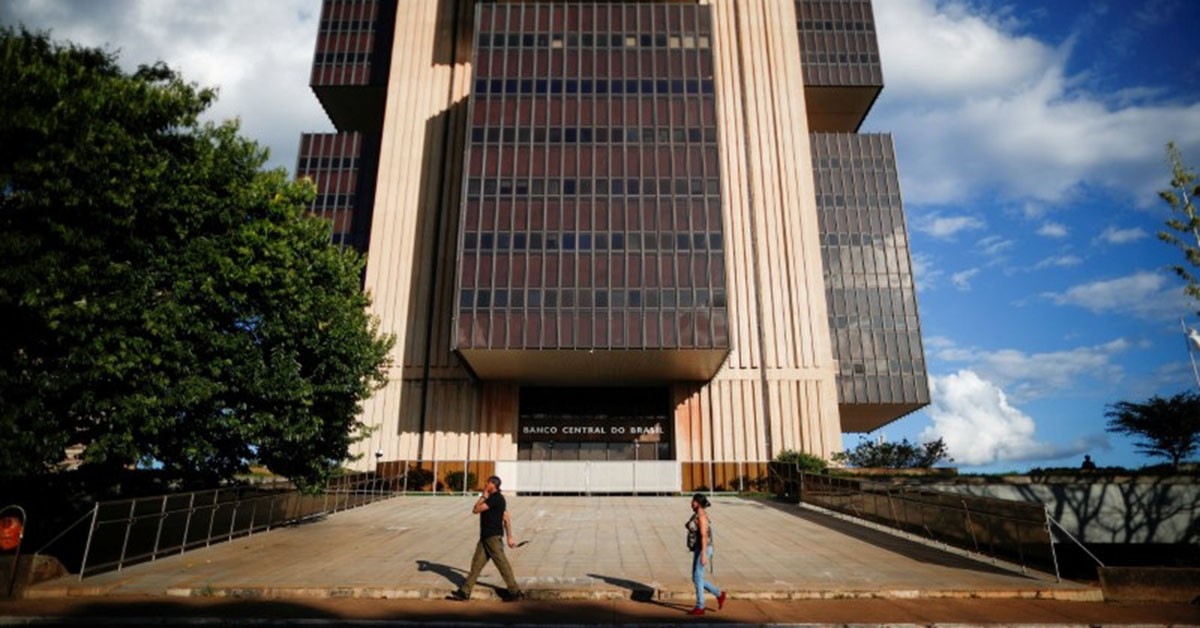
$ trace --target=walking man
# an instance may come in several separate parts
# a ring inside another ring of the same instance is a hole
[[[509,548],[516,547],[510,515],[506,507],[506,501],[500,490],[501,480],[497,475],[488,478],[483,492],[473,507],[472,512],[480,517],[480,539],[476,546],[469,575],[461,587],[448,595],[447,599],[462,601],[468,600],[482,569],[488,560],[492,560],[503,578],[508,590],[500,596],[506,602],[515,601],[523,597],[504,552],[504,541],[506,537]]]

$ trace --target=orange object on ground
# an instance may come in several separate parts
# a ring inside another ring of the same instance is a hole
[[[18,516],[8,516],[0,517],[0,550],[8,551],[17,548],[21,541],[23,529],[22,521]]]

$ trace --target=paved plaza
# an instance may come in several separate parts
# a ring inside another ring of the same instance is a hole
[[[410,496],[394,498],[303,524],[273,530],[195,551],[79,580],[73,576],[40,584],[27,591],[28,598],[75,596],[177,596],[291,598],[441,598],[464,579],[478,534],[478,518],[470,513],[474,497]],[[1099,590],[1034,574],[1025,575],[797,507],[759,500],[717,496],[711,510],[716,548],[712,580],[739,599],[902,598],[1035,598],[1069,600],[1100,600]],[[528,544],[507,552],[521,585],[535,599],[626,599],[687,600],[692,597],[690,553],[686,550],[684,524],[690,514],[688,497],[564,497],[508,496],[517,537]],[[478,598],[494,597],[500,574],[489,564],[474,594]]]

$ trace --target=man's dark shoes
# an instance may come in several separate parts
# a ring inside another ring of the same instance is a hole
[[[446,600],[459,601],[467,601],[469,598],[469,596],[460,590],[456,589],[450,594],[445,597]]]
[[[514,593],[506,591],[499,592],[500,597],[503,602],[515,602],[526,599],[526,594],[521,591]]]

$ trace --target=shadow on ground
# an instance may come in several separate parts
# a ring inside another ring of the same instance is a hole
[[[692,606],[687,604],[675,603],[658,600],[654,597],[655,589],[651,586],[644,583],[627,579],[589,573],[588,576],[594,579],[600,580],[610,585],[629,590],[631,600],[661,607],[683,611],[691,610]]]
[[[457,589],[461,589],[466,580],[465,576],[468,572],[462,569],[439,563],[418,559],[417,561],[418,571],[430,571],[441,576]],[[498,594],[507,592],[507,590],[495,585],[482,582],[477,582],[476,586],[490,588]]]
[[[926,545],[831,516],[805,509],[795,504],[771,499],[755,499],[750,501],[830,529],[875,546],[920,562],[958,569],[1037,580],[1035,577],[961,556],[938,548]]]
[[[630,607],[628,601],[594,600],[501,602],[497,601],[456,602],[429,600],[333,599],[307,602],[238,598],[221,599],[200,597],[171,600],[156,598],[111,599],[77,604],[62,604],[60,599],[54,606],[31,606],[27,600],[17,609],[11,604],[0,604],[0,613],[12,618],[24,617],[41,626],[112,625],[112,621],[124,619],[139,623],[159,618],[167,626],[173,618],[216,620],[223,625],[269,621],[289,623],[307,620],[320,620],[336,627],[341,619],[350,625],[365,621],[401,621],[420,625],[509,624],[528,624],[549,625],[582,624],[603,625],[673,623],[687,620],[684,607],[652,601]],[[712,613],[700,620],[704,623],[744,623],[745,619],[730,614],[725,617]]]

